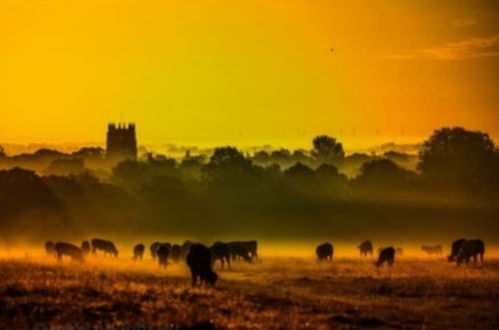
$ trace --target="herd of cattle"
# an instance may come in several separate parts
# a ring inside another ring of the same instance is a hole
[[[214,285],[218,278],[217,274],[213,270],[213,265],[219,260],[222,270],[227,263],[227,268],[231,270],[231,262],[243,260],[249,263],[258,258],[258,243],[254,241],[237,241],[225,243],[218,241],[208,247],[200,243],[185,241],[182,245],[165,242],[155,242],[150,245],[149,249],[152,259],[157,260],[159,267],[167,267],[170,261],[176,263],[184,260],[191,270],[192,280],[192,285],[195,286],[199,280],[200,284]],[[89,241],[83,241],[80,247],[70,243],[62,242],[54,243],[48,240],[45,244],[46,253],[61,262],[63,256],[67,256],[78,262],[84,262],[85,258],[91,254],[95,255],[100,250],[106,255],[118,257],[119,252],[115,245],[112,241],[101,239],[93,239]],[[449,262],[456,262],[458,266],[465,261],[467,265],[473,257],[473,265],[476,265],[478,257],[482,266],[485,249],[484,241],[477,239],[459,239],[451,243],[451,252],[448,258]],[[386,263],[391,267],[395,260],[395,255],[403,255],[403,249],[391,247],[379,247],[378,252],[378,258],[374,265],[379,267]],[[316,247],[316,255],[318,260],[332,262],[334,251],[332,243],[326,242]],[[361,256],[373,255],[373,243],[367,239],[358,246]],[[430,246],[424,245],[420,248],[429,255],[443,255],[443,249],[441,245]],[[133,250],[133,260],[142,260],[145,253],[145,244],[136,244]]]
[[[470,239],[468,240],[463,238],[454,241],[451,245],[451,252],[448,258],[449,262],[455,262],[459,265],[464,262],[468,265],[472,258],[475,266],[479,257],[480,259],[480,264],[483,265],[483,256],[485,252],[485,245],[483,241],[479,239]],[[397,248],[391,247],[380,247],[378,250],[378,260],[374,263],[376,267],[379,267],[386,263],[390,266],[392,266],[395,260],[395,255],[403,255],[403,249],[399,247]],[[332,261],[334,251],[333,244],[326,242],[316,247],[316,255],[319,261]],[[421,250],[430,256],[435,255],[443,255],[443,250],[442,245],[436,245],[432,246],[426,245],[422,245]],[[358,247],[361,256],[373,255],[373,244],[369,239],[361,243]]]
[[[247,262],[251,262],[258,258],[258,246],[257,241],[252,241],[237,241],[225,243],[218,241],[208,247],[202,244],[186,241],[182,244],[172,244],[168,242],[155,242],[150,245],[149,249],[152,259],[157,260],[159,267],[167,267],[170,261],[176,263],[185,260],[191,271],[193,287],[197,284],[197,279],[202,284],[214,285],[218,277],[211,267],[219,260],[223,270],[226,265],[231,270],[231,262],[243,260]],[[112,241],[97,238],[90,241],[83,241],[80,247],[70,243],[62,242],[55,243],[51,241],[45,242],[45,250],[48,255],[53,256],[60,262],[64,256],[70,257],[74,261],[83,263],[88,255],[96,255],[100,250],[105,255],[110,255],[118,258],[119,252],[115,245]],[[133,251],[133,260],[142,260],[145,253],[145,245],[141,243],[134,246]]]

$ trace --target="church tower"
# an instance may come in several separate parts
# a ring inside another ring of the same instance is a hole
[[[133,160],[137,160],[137,145],[135,123],[124,124],[126,123],[109,123],[108,127],[106,145],[106,155],[109,160],[117,162],[127,159]]]

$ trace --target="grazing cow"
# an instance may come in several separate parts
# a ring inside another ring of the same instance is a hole
[[[243,260],[247,262],[251,262],[252,260],[252,253],[250,252],[250,248],[247,242],[229,242],[227,244],[229,248],[230,258],[231,256],[232,261],[236,261],[242,258]]]
[[[157,255],[156,253],[161,243],[159,242],[155,242],[150,245],[150,253],[152,258],[155,259],[156,259]]]
[[[234,246],[240,246],[235,248],[238,250],[242,251],[243,249],[247,251],[247,253],[251,259],[251,261],[254,259],[258,259],[258,255],[257,251],[258,247],[258,244],[256,240],[253,240],[249,241],[240,241],[230,242],[228,243],[229,247]],[[238,258],[243,256],[238,256],[236,255],[237,259]],[[242,258],[246,260],[244,257]]]
[[[394,261],[395,253],[395,249],[392,247],[388,247],[384,248],[380,251],[378,259],[374,264],[378,267],[382,266],[385,262],[391,267],[393,265]]]
[[[177,244],[173,244],[169,252],[171,258],[173,262],[179,262],[182,256],[182,251],[181,246]]]
[[[169,249],[168,245],[164,244],[160,244],[156,252],[158,260],[158,262],[160,267],[164,267],[166,268],[168,263]]]
[[[444,252],[443,251],[442,245],[437,245],[431,246],[427,245],[423,245],[421,248],[422,251],[426,252],[429,256],[434,255],[440,255]]]
[[[483,241],[479,239],[474,239],[470,240],[466,240],[462,246],[457,257],[457,263],[458,267],[464,260],[468,265],[471,258],[473,258],[473,265],[476,266],[477,261],[477,257],[480,256],[480,263],[483,267],[483,257],[485,250],[485,246]]]
[[[404,249],[400,247],[396,248],[395,250],[398,256],[403,256],[404,254]]]
[[[87,241],[83,241],[81,244],[81,249],[84,255],[84,256],[88,256],[91,250],[91,247],[89,242]]]
[[[327,242],[317,246],[316,250],[316,254],[319,261],[328,261],[332,262],[333,252],[333,245]]]
[[[81,263],[85,262],[84,261],[84,257],[81,249],[73,244],[61,242],[59,242],[55,244],[54,248],[56,253],[56,257],[58,261],[61,261],[63,256],[65,255],[71,257],[72,260]]]
[[[231,269],[230,260],[230,252],[229,245],[225,243],[221,242],[215,242],[210,248],[210,250],[212,258],[212,263],[215,264],[217,260],[220,260],[221,264],[221,269],[224,269],[224,261],[226,261],[228,266],[229,271]]]
[[[371,241],[369,240],[364,240],[358,247],[358,248],[360,251],[360,255],[363,256],[367,256],[368,254],[373,255],[373,246]]]
[[[104,255],[110,254],[116,256],[114,257],[118,257],[119,252],[115,246],[113,242],[107,240],[99,239],[92,239],[91,241],[92,249],[92,253],[95,254],[97,250],[100,250],[104,251]]]
[[[448,257],[448,261],[451,262],[455,261],[456,257],[458,256],[462,246],[466,241],[466,239],[462,238],[452,242],[451,247],[451,253]]]
[[[50,256],[54,256],[55,254],[55,246],[53,242],[51,241],[47,241],[45,244],[45,248],[46,254]]]
[[[138,244],[134,247],[133,252],[133,259],[136,260],[138,259],[141,260],[143,259],[143,255],[144,255],[145,248],[144,244]]]
[[[186,258],[187,263],[191,271],[192,279],[192,287],[196,286],[198,277],[201,285],[206,284],[214,286],[219,276],[212,270],[212,266],[211,255],[210,250],[206,246],[202,244],[196,243],[191,246]]]

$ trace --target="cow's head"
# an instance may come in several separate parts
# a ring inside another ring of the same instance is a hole
[[[218,279],[218,275],[214,272],[209,272],[206,277],[206,281],[213,287]]]

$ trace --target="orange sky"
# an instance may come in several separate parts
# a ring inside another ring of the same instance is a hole
[[[418,140],[428,136],[434,128],[446,125],[458,125],[486,131],[499,137],[499,1],[420,0],[350,1],[316,0],[178,0],[0,0],[0,142],[103,142],[107,122],[123,120],[137,122],[139,139],[143,143],[241,143],[300,144],[319,133],[333,134],[350,146],[390,140]]]

